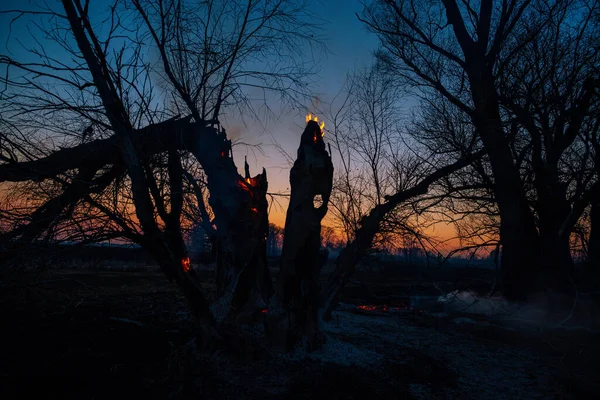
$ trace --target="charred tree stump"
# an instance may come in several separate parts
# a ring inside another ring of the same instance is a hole
[[[309,121],[302,135],[297,157],[290,174],[291,196],[286,218],[284,242],[282,251],[281,268],[277,279],[275,293],[269,305],[267,322],[269,336],[274,346],[287,352],[305,336],[309,350],[320,347],[324,338],[319,327],[321,319],[318,314],[319,298],[318,276],[325,260],[320,250],[320,240],[321,222],[327,211],[327,206],[332,189],[333,167],[330,156],[325,149],[322,132],[317,122]]]
[[[190,149],[202,165],[207,176],[207,186],[210,194],[209,203],[214,214],[214,222],[217,227],[215,240],[216,246],[217,270],[216,278],[218,299],[212,308],[220,325],[233,325],[238,315],[246,308],[250,313],[264,308],[273,292],[266,256],[266,241],[268,233],[268,203],[266,197],[268,185],[266,171],[250,178],[249,167],[245,164],[245,176],[240,176],[231,156],[231,144],[223,129],[221,132],[193,143]]]
[[[268,203],[266,198],[267,188],[266,171],[254,177],[250,177],[247,162],[245,166],[246,173],[244,178],[239,181],[239,186],[244,191],[238,213],[229,226],[228,235],[220,244],[218,271],[221,280],[220,284],[229,289],[231,297],[227,320],[231,322],[245,307],[250,314],[264,308],[273,293],[272,284],[269,273],[266,252],[266,243],[268,232]],[[230,261],[226,265],[220,264],[226,260]]]

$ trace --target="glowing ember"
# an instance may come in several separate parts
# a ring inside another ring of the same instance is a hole
[[[357,306],[357,308],[362,310],[369,311],[375,311],[377,310],[377,306],[373,305],[359,305],[361,306]]]
[[[355,308],[362,311],[375,312],[390,312],[394,313],[406,311],[413,312],[411,313],[422,315],[424,310],[413,308],[402,303],[397,306],[379,305],[359,305]]]
[[[262,309],[261,311],[263,314],[268,313],[268,310],[266,309]]]
[[[251,208],[250,210],[255,213],[258,212],[257,208]]]
[[[246,178],[240,181],[239,180],[239,185],[242,189],[251,193],[253,192],[251,191],[252,185],[251,178]]]
[[[225,157],[226,155],[226,154],[223,150],[221,153],[221,157]]]
[[[189,272],[191,267],[191,262],[189,257],[185,257],[187,258],[182,259],[181,264],[182,262],[182,267],[184,272]]]

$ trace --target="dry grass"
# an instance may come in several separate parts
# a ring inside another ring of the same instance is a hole
[[[331,397],[340,399],[367,398],[406,398],[427,399],[468,398],[487,399],[580,398],[595,394],[594,375],[600,356],[598,334],[571,330],[537,331],[509,326],[488,316],[462,313],[475,323],[459,324],[454,314],[374,313],[353,311],[352,307],[336,313],[334,321],[326,325],[328,341],[322,351],[308,354],[302,351],[284,355],[272,352],[266,344],[252,340],[207,354],[195,348],[193,326],[183,298],[175,287],[167,282],[159,272],[107,270],[89,267],[85,268],[5,273],[0,282],[2,303],[0,333],[9,346],[4,346],[0,358],[11,362],[3,364],[0,373],[5,378],[21,376],[77,376],[78,386],[65,386],[56,378],[45,390],[49,398],[101,398],[130,396],[151,398],[266,399]],[[5,385],[8,394],[13,387],[26,392],[28,385]],[[393,289],[387,281],[384,288],[372,287],[379,294]],[[245,327],[256,337],[262,326]],[[360,300],[361,292],[355,287],[351,292],[355,300]],[[405,290],[400,285],[395,292]],[[363,292],[365,300],[371,294]]]

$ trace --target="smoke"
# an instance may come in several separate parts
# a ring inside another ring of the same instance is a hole
[[[316,110],[320,106],[321,102],[320,98],[317,96],[313,96],[312,101],[312,108]]]
[[[232,125],[227,127],[226,129],[228,138],[233,141],[240,138],[242,135],[244,131],[244,127],[243,125],[239,125],[235,124],[237,125]]]
[[[499,296],[489,297],[482,297],[468,291],[460,291],[456,290],[438,298],[438,302],[445,304],[447,311],[454,312],[465,312],[487,316],[504,315],[515,310],[508,301]]]
[[[527,302],[512,302],[500,296],[480,296],[473,292],[456,290],[438,298],[438,302],[444,304],[447,313],[463,313],[484,316],[491,321],[518,328],[547,329],[562,327],[600,329],[600,316],[598,304],[590,299],[583,299],[579,296],[575,298],[553,293],[539,293],[531,296]]]

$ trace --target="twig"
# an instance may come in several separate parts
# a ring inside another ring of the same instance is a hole
[[[129,319],[117,317],[112,317],[109,319],[116,321],[132,324],[142,327],[145,327],[145,325],[137,321],[136,321]]]

